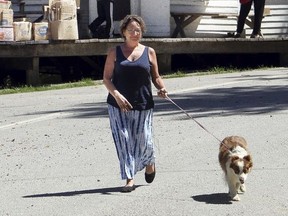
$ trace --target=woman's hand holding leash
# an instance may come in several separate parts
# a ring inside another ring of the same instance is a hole
[[[162,88],[158,90],[157,94],[158,96],[163,98],[167,98],[168,93],[166,89],[164,88]]]

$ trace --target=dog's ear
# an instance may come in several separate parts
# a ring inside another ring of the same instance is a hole
[[[249,162],[253,160],[252,159],[251,155],[248,155],[243,158],[243,159]]]
[[[243,159],[248,162],[246,164],[247,172],[251,172],[250,171],[253,166],[252,158],[251,155],[248,155],[243,158]]]

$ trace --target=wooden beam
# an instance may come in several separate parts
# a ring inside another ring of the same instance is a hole
[[[288,53],[288,38],[263,39],[237,38],[216,38],[212,39],[202,38],[155,38],[153,39],[142,39],[142,43],[155,49],[158,54],[173,54],[214,53],[226,54],[229,53]],[[122,43],[122,40],[116,39],[95,39],[93,40],[80,40],[73,42],[62,42],[40,43],[35,42],[25,43],[11,43],[5,42],[4,44],[0,43],[0,57],[9,58],[45,57],[77,56],[91,56],[106,55],[110,48]]]
[[[29,85],[36,86],[41,84],[40,82],[39,65],[39,58],[37,57],[32,58],[26,59],[31,61],[31,67],[26,70],[26,83]]]

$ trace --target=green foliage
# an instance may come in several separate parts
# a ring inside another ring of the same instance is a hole
[[[180,77],[184,77],[188,74],[182,71],[180,71],[178,70],[177,72],[169,74],[163,75],[164,78],[173,78]]]
[[[74,82],[61,84],[55,84],[39,86],[27,86],[27,85],[19,87],[11,87],[9,88],[8,86],[2,89],[0,89],[0,95],[9,94],[22,93],[33,92],[42,91],[55,90],[71,88],[80,87],[91,86],[98,85],[102,82],[100,81],[95,81],[91,79],[84,79],[78,82]]]

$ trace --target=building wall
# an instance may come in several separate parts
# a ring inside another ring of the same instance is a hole
[[[89,23],[91,23],[97,16],[97,5],[96,0],[88,0],[86,1],[89,5]]]
[[[151,0],[115,0],[114,9],[114,14],[115,20],[114,24],[115,28],[115,34],[119,33],[119,22],[125,15],[130,14],[136,14],[142,16],[144,19],[148,30],[145,35],[147,37],[170,37],[170,0],[163,0],[159,1]],[[97,16],[96,0],[89,0],[89,6],[90,10],[89,21],[93,21]],[[129,10],[126,9],[129,8]]]
[[[151,0],[131,0],[131,13],[139,15],[143,18],[145,22],[147,27],[147,31],[145,35],[143,36],[148,37],[170,37],[170,0],[163,0],[159,1]]]
[[[221,8],[225,7],[225,10],[235,10],[235,7],[239,12],[239,0],[162,0],[158,1],[152,0],[115,0],[114,13],[115,11],[115,32],[119,34],[119,20],[129,13],[141,15],[144,19],[147,25],[148,30],[145,36],[150,37],[169,37],[175,28],[175,22],[170,16],[170,8],[176,5],[194,5],[200,9],[204,10],[208,8],[221,6]],[[288,37],[288,0],[266,0],[266,7],[270,9],[270,15],[264,18],[262,24],[262,32],[266,38]],[[225,37],[228,31],[235,31],[237,23],[237,17],[221,18],[201,17],[185,28],[185,32],[188,37]],[[94,20],[97,16],[96,0],[81,0],[78,16],[79,22],[79,34],[80,38],[88,38],[88,24]],[[252,30],[246,25],[246,35],[249,36]],[[37,0],[44,4],[48,4],[49,0]],[[35,0],[26,0],[26,2],[32,2]],[[32,20],[36,18],[31,15]]]

